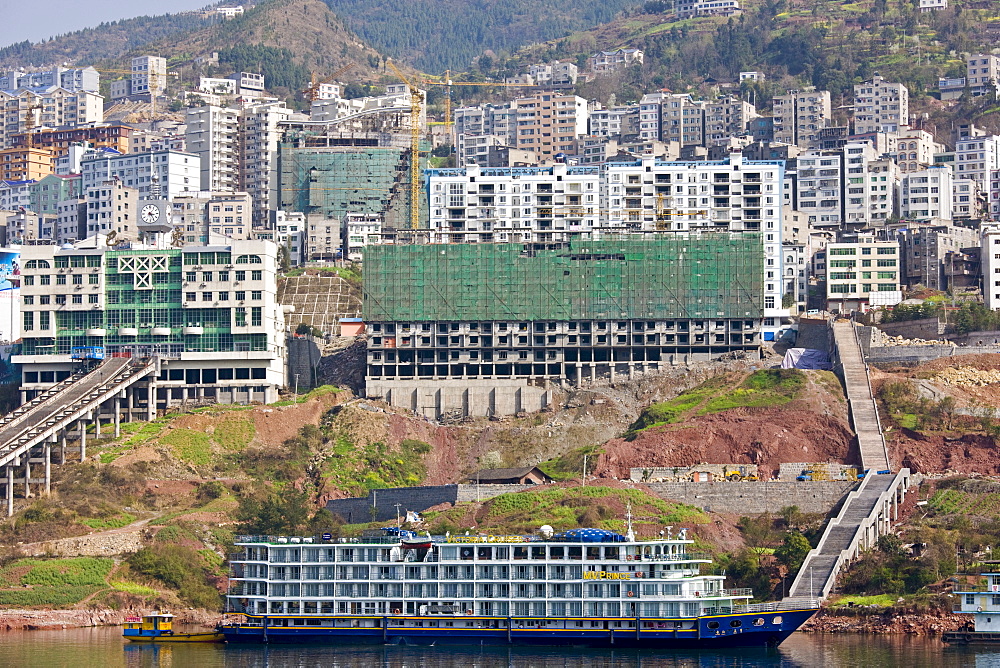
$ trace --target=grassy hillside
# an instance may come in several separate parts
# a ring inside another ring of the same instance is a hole
[[[204,18],[198,13],[181,13],[153,16],[145,16],[105,23],[35,43],[25,41],[0,48],[0,61],[4,68],[69,63],[84,65],[92,64],[97,61],[119,57],[125,53],[141,50],[149,44],[186,32],[204,28],[217,22],[218,18]]]

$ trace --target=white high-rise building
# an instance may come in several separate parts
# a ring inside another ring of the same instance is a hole
[[[875,75],[872,80],[854,86],[854,125],[856,134],[864,134],[877,132],[888,133],[895,133],[908,124],[909,119],[908,98],[908,90],[904,84],[886,82],[882,77]]]
[[[909,172],[901,175],[900,192],[900,217],[905,220],[926,221],[935,220],[952,221],[952,206],[953,174],[950,166],[938,165],[915,172]]]
[[[982,190],[989,190],[992,170],[1000,169],[1000,136],[996,135],[966,137],[959,139],[956,143],[955,176],[959,179],[970,179],[976,181]]]
[[[233,191],[239,188],[240,165],[239,156],[239,122],[240,112],[235,109],[213,106],[204,106],[188,109],[186,115],[186,129],[185,142],[188,151],[199,156],[201,161],[200,189],[204,191]]]
[[[985,305],[992,310],[1000,310],[1000,225],[984,225],[981,229],[981,268],[983,276],[983,297]]]
[[[201,167],[199,155],[170,150],[137,154],[106,154],[86,158],[81,162],[82,188],[86,191],[106,181],[118,178],[123,186],[137,189],[141,199],[153,198],[157,189],[163,199],[169,200],[180,193],[199,190]]]
[[[167,69],[166,58],[154,56],[141,56],[132,59],[131,64],[132,75],[131,80],[131,95],[143,95],[147,94],[160,95],[166,87]]]

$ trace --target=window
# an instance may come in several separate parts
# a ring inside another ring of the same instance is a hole
[[[251,300],[256,300],[258,301],[262,299],[262,291],[258,290],[254,290],[256,291],[251,291]]]
[[[72,281],[73,285],[82,285],[83,279],[82,281],[83,277],[81,274],[76,274],[72,276],[73,280]]]
[[[259,328],[262,324],[262,307],[252,307],[251,312],[251,325]]]
[[[246,279],[246,271],[236,271],[235,274],[235,280],[238,281],[245,281]]]
[[[218,297],[219,301],[228,301],[229,299],[229,293],[225,291],[217,293],[220,295]]]
[[[244,291],[236,291],[235,294],[235,299],[238,301],[244,301],[246,298],[246,292]]]
[[[195,292],[187,292],[185,296],[185,301],[188,302],[192,302],[196,301],[197,295]]]
[[[220,271],[219,274],[219,281],[228,282],[230,279],[229,272],[227,271]]]
[[[97,294],[92,294],[88,295],[88,303],[91,304],[98,304],[99,302],[99,295]]]
[[[91,285],[99,285],[100,275],[98,274],[92,274],[88,276],[88,283]]]
[[[251,273],[251,279],[257,281],[262,280],[262,271],[260,270],[253,270]]]

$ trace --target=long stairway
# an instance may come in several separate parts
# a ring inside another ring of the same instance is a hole
[[[883,535],[890,529],[896,506],[909,481],[909,471],[905,469],[897,474],[891,474],[887,450],[861,346],[853,322],[839,320],[833,326],[835,352],[841,367],[852,422],[857,438],[862,464],[867,473],[860,487],[849,494],[838,516],[829,522],[817,547],[808,554],[783,604],[787,607],[803,601],[826,598],[833,588],[838,572],[864,549],[872,547],[879,536]]]

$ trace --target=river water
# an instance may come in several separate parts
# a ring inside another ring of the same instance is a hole
[[[0,667],[5,668],[320,668],[652,668],[715,668],[800,667],[889,668],[896,665],[911,668],[975,667],[980,668],[1000,668],[1000,646],[951,647],[932,639],[902,636],[876,636],[795,634],[775,650],[756,650],[659,652],[649,651],[451,647],[371,647],[178,645],[137,645],[125,643],[116,627],[54,631],[7,632],[0,636]]]

